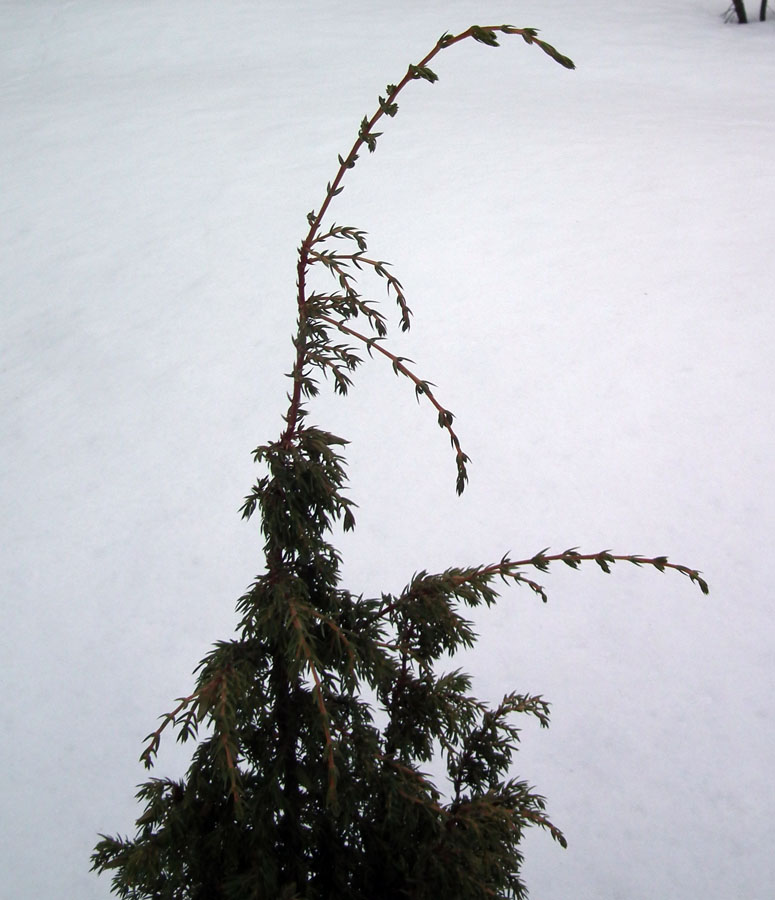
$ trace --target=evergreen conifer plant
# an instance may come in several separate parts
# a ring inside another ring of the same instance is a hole
[[[253,452],[261,473],[241,508],[246,520],[257,514],[264,543],[264,568],[237,604],[239,620],[235,639],[218,642],[199,664],[194,685],[147,738],[141,759],[150,770],[166,730],[196,745],[184,778],[150,778],[136,794],[143,806],[134,837],[102,836],[92,856],[93,870],[112,872],[112,891],[120,897],[171,900],[477,900],[523,897],[521,840],[526,827],[540,826],[564,847],[566,839],[546,815],[544,799],[511,772],[519,735],[515,722],[528,715],[546,727],[550,711],[543,697],[511,692],[492,705],[471,696],[471,680],[462,670],[440,671],[443,658],[474,645],[477,636],[464,611],[496,602],[498,584],[512,581],[547,600],[536,575],[559,563],[575,568],[588,561],[608,572],[619,561],[679,572],[708,592],[699,572],[658,557],[544,550],[526,557],[414,575],[401,592],[367,599],[340,584],[340,555],[331,541],[335,528],[354,528],[353,503],[345,493],[345,440],[309,422],[308,403],[317,394],[321,375],[330,379],[336,392],[345,395],[365,354],[385,360],[430,405],[451,442],[457,469],[457,492],[465,490],[468,460],[455,431],[452,413],[438,401],[432,385],[386,346],[387,320],[375,304],[362,296],[354,273],[372,273],[397,301],[399,328],[409,330],[411,313],[401,284],[386,263],[370,253],[364,230],[328,221],[330,208],[364,149],[374,152],[380,123],[396,115],[398,97],[412,81],[437,81],[430,64],[443,50],[468,39],[496,47],[500,36],[519,37],[568,69],[574,63],[538,37],[535,29],[500,25],[443,35],[426,56],[380,96],[376,112],[361,121],[358,136],[327,187],[321,205],[310,213],[297,264],[297,326],[287,410],[280,436]],[[310,272],[316,268],[328,279],[328,291],[311,290]],[[424,771],[434,762],[447,771],[442,784]]]

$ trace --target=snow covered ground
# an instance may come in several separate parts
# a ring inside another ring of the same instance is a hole
[[[234,601],[261,567],[258,528],[236,512],[254,477],[251,448],[279,433],[291,356],[295,251],[313,207],[380,91],[445,32],[500,22],[534,26],[578,65],[569,73],[517,38],[496,50],[473,44],[451,48],[435,65],[440,82],[412,84],[373,156],[358,164],[332,218],[369,230],[374,254],[393,262],[416,315],[412,333],[395,341],[458,417],[459,434],[474,462],[468,492],[455,497],[453,457],[431,411],[377,361],[363,371],[350,398],[320,397],[313,421],[351,439],[351,495],[360,505],[357,531],[343,542],[348,588],[368,592],[399,589],[415,570],[488,562],[546,547],[658,554],[703,569],[712,587],[707,599],[683,577],[642,570],[556,572],[546,578],[551,603],[508,589],[498,609],[478,619],[483,641],[466,663],[483,698],[514,689],[545,694],[554,707],[548,732],[526,725],[518,772],[548,796],[550,814],[570,840],[565,852],[542,833],[529,835],[525,875],[535,899],[768,900],[775,892],[773,747],[775,739],[771,548],[774,520],[772,299],[775,280],[775,22],[723,25],[724,1],[378,0],[159,0],[1,0],[0,16],[0,244],[3,635],[0,639],[3,718],[1,892],[5,898],[107,900],[110,884],[87,873],[96,832],[132,831],[142,738],[191,684],[190,672],[213,641],[232,634]],[[156,774],[179,774],[186,756],[168,744]]]

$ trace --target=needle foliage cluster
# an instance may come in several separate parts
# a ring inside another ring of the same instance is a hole
[[[438,80],[429,63],[443,50],[468,39],[496,47],[500,36],[516,36],[568,69],[574,64],[538,37],[536,30],[502,25],[443,35],[428,54],[380,97],[376,112],[362,120],[355,142],[327,186],[321,206],[308,214],[308,229],[297,253],[297,318],[288,406],[279,438],[254,450],[261,474],[241,507],[244,518],[257,517],[263,538],[264,568],[237,604],[239,620],[235,639],[218,642],[198,666],[195,684],[148,737],[141,759],[151,769],[166,729],[196,745],[184,778],[150,778],[136,794],[143,807],[133,837],[102,835],[91,860],[95,870],[112,873],[112,891],[120,897],[160,900],[475,900],[523,897],[521,841],[526,827],[539,826],[564,846],[565,838],[546,816],[544,798],[512,772],[519,739],[518,721],[530,716],[546,727],[550,711],[542,697],[510,692],[493,705],[471,695],[471,678],[459,669],[441,670],[443,659],[473,646],[477,637],[465,611],[494,604],[502,583],[521,584],[545,600],[544,587],[532,576],[559,562],[575,569],[589,560],[607,572],[618,561],[679,571],[707,591],[699,573],[664,559],[568,550],[414,575],[402,591],[369,598],[342,587],[339,554],[331,540],[336,528],[354,528],[353,502],[346,496],[345,440],[309,423],[307,403],[317,394],[322,374],[343,395],[366,354],[385,359],[433,408],[454,449],[458,493],[466,487],[468,459],[455,432],[453,414],[438,402],[432,385],[386,347],[386,316],[360,293],[355,272],[380,277],[397,304],[400,329],[410,328],[411,315],[402,286],[385,262],[370,254],[363,230],[328,222],[329,209],[363,150],[374,152],[380,133],[375,126],[398,112],[397,98],[411,82]],[[309,276],[314,267],[329,275],[330,290],[312,291]],[[446,779],[437,785],[426,769],[444,766]]]

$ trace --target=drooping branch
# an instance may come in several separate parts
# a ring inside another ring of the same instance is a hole
[[[417,399],[425,395],[438,412],[438,424],[447,431],[456,453],[457,474],[457,492],[461,494],[468,479],[467,470],[467,463],[471,461],[463,451],[458,437],[452,426],[454,418],[453,414],[439,403],[432,391],[432,383],[420,378],[406,366],[407,360],[394,354],[379,343],[379,338],[370,338],[342,323],[321,314],[320,319],[335,327],[344,333],[356,338],[365,344],[369,352],[376,350],[391,361],[394,372],[403,375],[413,382]]]
[[[512,560],[505,556],[498,562],[490,565],[464,568],[451,568],[440,574],[430,575],[424,572],[418,574],[397,598],[387,597],[385,602],[374,613],[375,619],[382,619],[405,604],[415,602],[430,592],[435,592],[446,597],[453,598],[472,606],[483,604],[490,606],[497,599],[498,593],[491,584],[496,578],[527,586],[544,601],[548,602],[548,595],[542,585],[524,574],[523,569],[533,567],[542,572],[548,571],[552,563],[561,562],[575,569],[583,562],[594,562],[607,574],[611,574],[611,566],[617,562],[627,562],[637,566],[650,566],[661,572],[672,570],[684,575],[699,587],[703,594],[709,594],[708,584],[699,571],[686,566],[669,562],[666,556],[645,557],[638,554],[622,555],[604,551],[588,554],[579,553],[575,547],[561,553],[547,554],[546,548],[528,559]]]
[[[218,701],[214,718],[217,722],[220,733],[218,744],[220,749],[223,754],[231,796],[236,809],[240,807],[240,795],[238,781],[237,758],[237,750],[233,738],[233,730],[229,728],[228,701],[228,679],[224,676],[220,681],[218,693]]]
[[[304,655],[306,663],[314,682],[314,687],[313,691],[320,716],[321,725],[324,735],[325,747],[328,770],[328,787],[329,797],[333,798],[336,787],[336,769],[334,755],[334,745],[330,727],[330,718],[323,694],[322,682],[318,670],[318,665],[307,640],[306,634],[294,602],[289,599],[288,603],[290,616],[293,626],[297,633],[300,646]]]
[[[628,562],[637,566],[650,566],[661,572],[668,570],[673,570],[688,577],[692,582],[697,584],[703,594],[707,595],[709,591],[707,583],[701,576],[700,572],[686,566],[669,562],[667,556],[647,557],[638,554],[622,555],[611,554],[608,550],[593,554],[581,554],[577,552],[577,548],[571,548],[561,553],[547,556],[545,549],[528,560],[515,561],[507,563],[508,567],[519,568],[530,564],[542,571],[546,571],[552,562],[562,562],[574,569],[578,567],[581,562],[594,561],[605,573],[610,574],[611,570],[610,566],[619,561]]]
[[[384,115],[394,117],[398,110],[396,99],[410,81],[422,79],[434,83],[439,77],[428,66],[440,51],[469,38],[491,46],[498,46],[497,34],[520,35],[528,44],[534,44],[563,66],[571,69],[575,67],[572,61],[558,52],[554,47],[539,39],[535,28],[519,28],[509,25],[478,26],[474,25],[457,35],[444,34],[435,45],[417,65],[410,64],[405,75],[397,85],[388,85],[386,97],[379,100],[379,108],[370,118],[364,117],[357,138],[346,157],[339,157],[340,166],[333,180],[327,186],[326,196],[319,210],[309,214],[310,229],[302,244],[302,253],[311,246],[322,221],[334,197],[341,193],[343,180],[347,170],[353,167],[363,146],[367,146],[370,152],[374,152],[376,141],[381,134],[374,131],[376,125]]]
[[[417,64],[410,64],[403,78],[396,84],[388,84],[385,97],[380,96],[378,109],[369,117],[365,116],[361,122],[357,137],[347,155],[338,157],[339,167],[332,181],[327,184],[324,199],[319,209],[308,214],[309,229],[300,246],[297,264],[297,333],[295,338],[296,354],[292,371],[293,389],[289,397],[289,407],[285,417],[286,426],[280,439],[282,445],[289,446],[295,435],[300,416],[307,366],[316,362],[309,357],[310,341],[307,277],[310,266],[321,261],[321,254],[312,248],[326,238],[348,238],[356,241],[361,251],[365,250],[364,233],[357,229],[331,227],[324,235],[320,234],[321,225],[334,198],[342,192],[345,175],[355,164],[364,146],[372,153],[381,134],[375,130],[382,117],[394,117],[398,110],[397,98],[408,83],[417,80],[436,82],[439,76],[428,66],[442,50],[469,38],[489,46],[499,46],[498,35],[520,35],[526,43],[535,45],[565,68],[574,68],[573,62],[537,36],[535,28],[519,28],[509,25],[473,26],[456,35],[445,33]],[[381,262],[363,260],[379,274],[388,278],[388,284],[395,288],[401,312],[401,328],[409,329],[409,313],[398,280],[386,273]],[[466,483],[465,457],[455,437],[452,442],[456,452],[458,473],[457,490],[461,493]],[[449,412],[439,407],[439,415],[449,416]],[[340,269],[338,273],[342,282],[346,282]]]
[[[205,713],[206,700],[212,698],[219,685],[222,675],[218,673],[196,691],[186,697],[179,698],[179,705],[173,710],[160,716],[162,723],[155,731],[146,736],[144,740],[147,744],[140,757],[146,769],[152,768],[154,758],[158,752],[163,731],[171,724],[176,726],[183,723],[185,735],[190,735]],[[190,709],[191,704],[195,701],[199,701],[199,710]],[[184,710],[188,710],[182,717],[181,714]]]
[[[698,571],[682,565],[669,562],[666,556],[652,557],[645,557],[638,554],[624,555],[611,554],[608,550],[590,554],[580,554],[575,547],[559,553],[547,555],[546,548],[528,559],[512,560],[504,557],[500,562],[487,567],[471,569],[451,577],[457,586],[482,581],[488,584],[492,578],[499,577],[505,581],[510,579],[517,583],[525,583],[538,594],[545,603],[548,599],[543,587],[523,576],[521,569],[531,566],[543,572],[547,571],[552,563],[561,562],[575,569],[583,562],[594,562],[607,574],[611,574],[611,566],[617,562],[626,562],[639,566],[650,566],[661,572],[672,570],[689,577],[691,581],[697,584],[704,595],[709,593],[708,585]]]

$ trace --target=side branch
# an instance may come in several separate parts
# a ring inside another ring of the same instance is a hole
[[[330,718],[323,696],[322,685],[314,657],[307,641],[305,631],[302,625],[295,604],[289,600],[289,608],[293,625],[297,632],[300,644],[315,685],[314,692],[321,719],[326,749],[328,772],[328,794],[330,801],[334,798],[336,787],[336,769],[334,757],[334,746],[329,723]]]
[[[431,389],[431,384],[415,375],[404,363],[403,359],[385,348],[378,342],[378,338],[371,338],[325,315],[318,315],[319,319],[335,327],[344,333],[356,338],[365,344],[370,354],[373,348],[390,360],[394,371],[405,376],[414,383],[416,396],[425,395],[438,412],[438,424],[447,431],[456,453],[457,477],[457,493],[461,494],[468,479],[467,470],[467,464],[471,459],[463,452],[459,439],[452,426],[454,415],[437,401]]]
[[[519,808],[520,815],[534,824],[549,831],[553,839],[559,843],[563,848],[567,848],[567,840],[563,834],[548,818],[544,813],[525,805]]]
[[[530,558],[514,561],[505,556],[496,564],[465,568],[451,568],[440,574],[430,575],[424,572],[415,575],[411,582],[396,599],[389,598],[375,613],[375,619],[381,619],[405,604],[423,603],[429,592],[475,607],[483,603],[489,607],[498,599],[498,593],[491,584],[496,578],[527,586],[545,602],[549,600],[544,587],[536,581],[525,576],[522,569],[532,566],[545,573],[553,562],[562,562],[576,570],[582,562],[593,561],[606,573],[610,573],[612,565],[618,561],[627,562],[639,566],[650,566],[660,571],[673,570],[687,577],[700,588],[703,594],[709,594],[708,584],[698,571],[682,565],[670,563],[665,556],[647,557],[639,555],[617,555],[604,551],[594,554],[581,554],[574,547],[561,553],[548,555],[545,549]]]
[[[548,598],[542,586],[524,576],[520,569],[531,566],[543,572],[547,572],[552,562],[562,562],[576,570],[582,562],[594,562],[607,574],[611,574],[611,566],[618,561],[628,562],[637,566],[650,566],[661,572],[670,569],[686,576],[699,587],[703,594],[709,594],[709,588],[699,571],[679,564],[670,563],[666,556],[646,557],[637,554],[629,555],[617,555],[605,550],[595,554],[580,554],[575,547],[561,553],[548,555],[545,549],[528,559],[514,561],[504,557],[500,562],[487,567],[475,568],[453,574],[452,579],[455,584],[461,587],[468,584],[489,584],[493,577],[500,577],[505,581],[511,579],[518,583],[525,583],[546,602]]]
[[[217,708],[217,717],[220,721],[221,731],[219,742],[220,748],[223,753],[230,787],[230,792],[236,809],[240,807],[240,796],[238,782],[238,773],[236,765],[237,749],[229,735],[228,720],[228,686],[226,677],[222,677],[220,685],[219,694],[219,700]]]
[[[186,720],[186,731],[195,730],[196,724],[205,716],[204,701],[208,694],[212,694],[223,678],[223,674],[219,672],[209,681],[189,696],[181,698],[178,706],[173,710],[160,716],[162,723],[157,729],[145,738],[148,743],[140,758],[147,770],[153,767],[153,758],[157,755],[163,731],[171,724],[176,725],[180,714],[184,709],[188,708],[193,701],[198,700],[200,704],[200,711],[189,710],[183,718]]]
[[[582,562],[593,561],[608,575],[611,571],[611,565],[619,561],[628,562],[637,566],[650,566],[661,572],[670,569],[686,576],[693,582],[697,584],[703,594],[707,595],[709,591],[708,585],[699,572],[686,566],[669,562],[667,556],[645,557],[638,554],[624,555],[612,554],[608,551],[602,551],[596,554],[580,554],[575,547],[558,554],[546,555],[546,550],[541,551],[529,559],[517,561],[505,560],[489,569],[494,575],[511,574],[510,570],[514,570],[527,566],[532,566],[542,571],[547,571],[551,562],[562,562],[574,569]]]
[[[353,277],[343,269],[351,261],[359,270],[363,264],[371,267],[378,276],[386,279],[388,296],[392,287],[396,295],[396,301],[400,310],[402,331],[409,331],[411,312],[406,301],[402,285],[398,278],[388,271],[389,263],[365,257],[362,252],[349,254],[329,253],[322,253],[313,250],[309,252],[312,261],[318,261],[329,268],[338,275],[341,287],[356,298],[357,294],[352,287]]]

